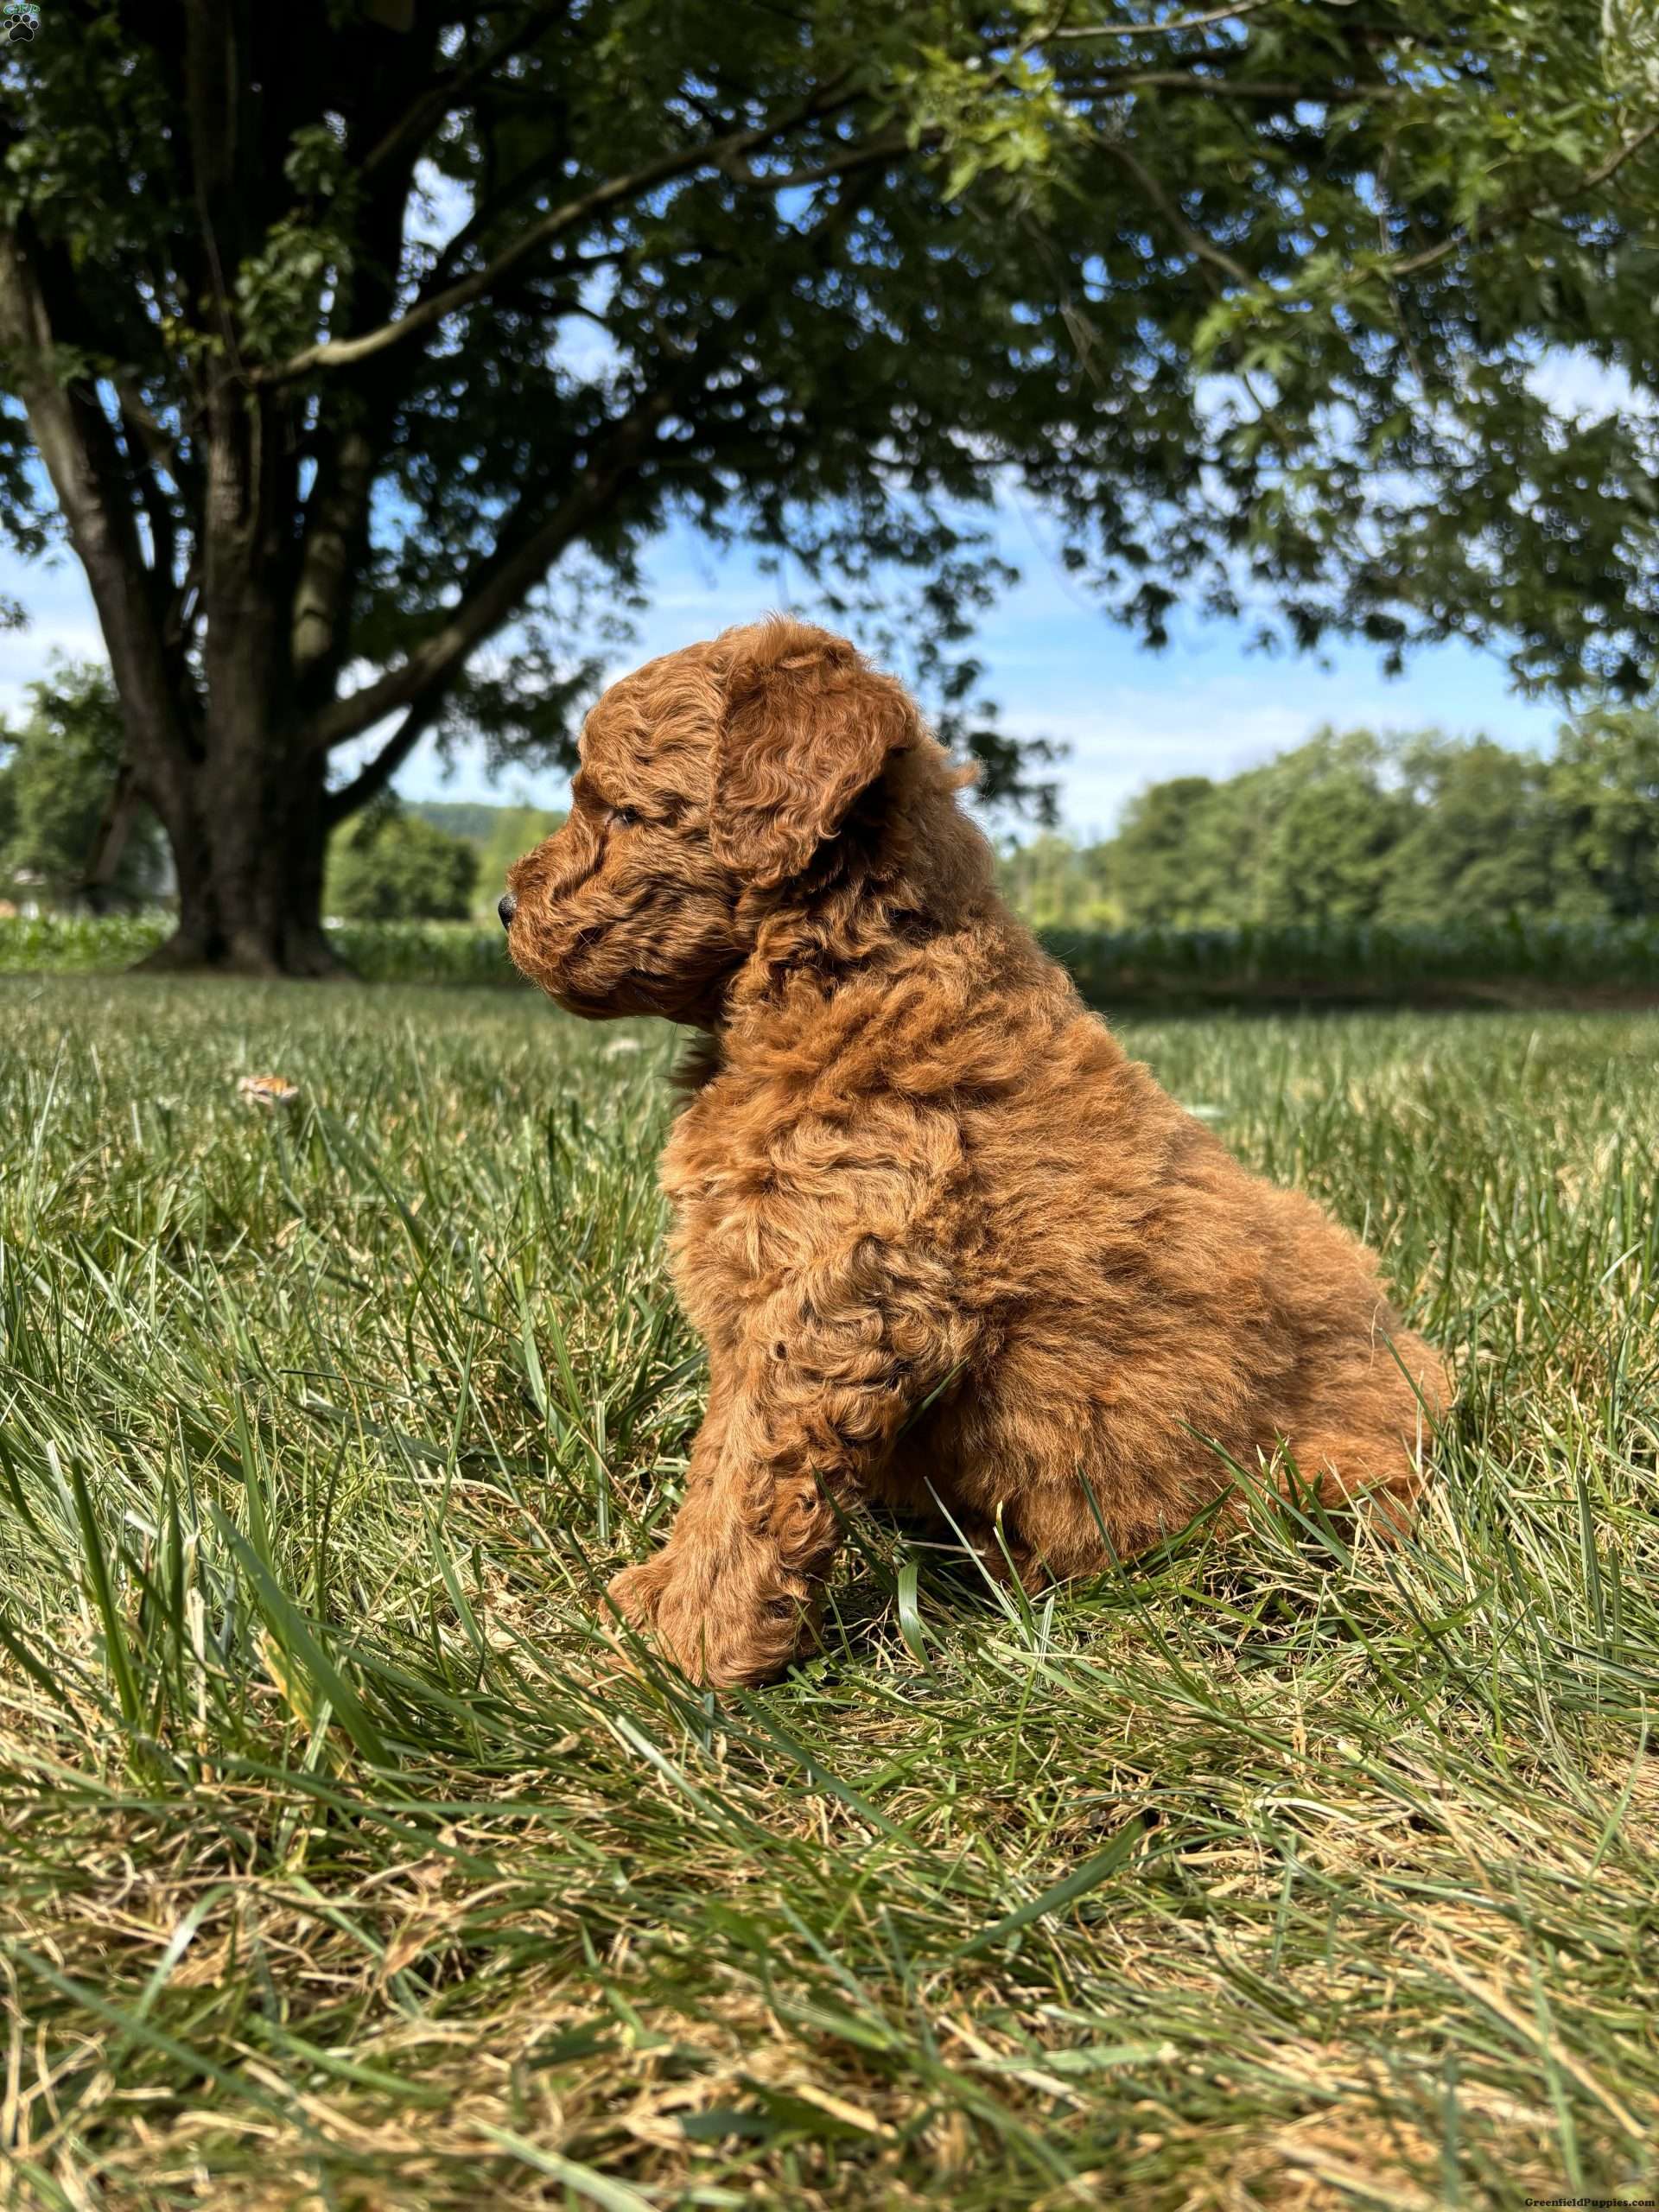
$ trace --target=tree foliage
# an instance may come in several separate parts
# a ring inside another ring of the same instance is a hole
[[[1256,159],[1274,175],[1286,252],[1271,266],[1235,237],[1222,194],[1195,194],[1193,246],[1217,272],[1217,296],[1195,350],[1236,381],[1219,411],[1213,474],[1197,499],[1235,539],[1250,588],[1274,594],[1298,639],[1337,629],[1375,639],[1394,664],[1412,645],[1455,636],[1505,645],[1516,677],[1531,688],[1650,695],[1659,650],[1659,350],[1651,305],[1659,269],[1659,16],[1645,0],[1473,0],[1389,10],[1403,45],[1371,23],[1381,68],[1370,98],[1384,123],[1356,174],[1343,156],[1299,174],[1268,130],[1256,137]],[[1325,118],[1333,143],[1357,147],[1372,126],[1353,112]],[[1236,603],[1226,578],[1215,596]]]
[[[410,801],[409,811],[453,836],[467,840],[477,853],[478,867],[472,909],[479,918],[493,920],[512,863],[561,828],[566,817],[564,811],[538,808],[521,799],[505,803],[477,803],[443,801]]]
[[[1519,912],[1573,918],[1579,899],[1585,898],[1581,919],[1605,918],[1567,852],[1557,775],[1546,760],[1503,747],[1483,737],[1459,743],[1432,734],[1402,741],[1393,754],[1404,789],[1395,804],[1402,830],[1390,852],[1376,910],[1378,920],[1404,925],[1482,923]]]
[[[1573,870],[1585,886],[1587,902],[1621,919],[1659,913],[1659,717],[1648,711],[1603,709],[1586,717],[1567,734],[1552,785]]]

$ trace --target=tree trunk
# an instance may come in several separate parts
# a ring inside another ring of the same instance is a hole
[[[231,775],[203,764],[188,791],[157,803],[171,845],[178,882],[179,912],[175,932],[141,965],[162,971],[209,970],[251,976],[326,976],[344,972],[322,927],[321,902],[326,844],[322,766],[300,766],[289,760],[281,747],[253,747],[245,741],[234,750],[247,773]]]
[[[199,689],[187,758],[138,757],[172,847],[179,887],[178,928],[147,964],[168,969],[202,968],[251,976],[325,976],[339,967],[323,931],[321,912],[326,842],[326,751],[308,741],[297,696],[293,639],[296,559],[290,531],[296,492],[294,428],[282,399],[251,399],[228,355],[213,364],[198,435],[203,459],[203,503],[200,525],[201,630]]]

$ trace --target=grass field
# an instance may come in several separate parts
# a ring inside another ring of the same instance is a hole
[[[1659,1020],[1647,1016],[1367,1015],[1134,1023],[1129,1042],[1255,1166],[1305,1185],[1381,1244],[1402,1299],[1451,1353],[1462,1386],[1420,1542],[1392,1558],[1284,1513],[1228,1551],[1192,1535],[1124,1572],[1014,1605],[945,1553],[872,1525],[836,1582],[824,1656],[774,1690],[715,1700],[616,1670],[592,1627],[594,1592],[670,1515],[703,1383],[664,1276],[654,1169],[671,1040],[643,1025],[586,1031],[523,994],[437,988],[180,984],[82,977],[0,982],[0,2171],[8,2203],[79,2208],[953,2207],[1522,2204],[1530,2197],[1659,2196],[1651,2121],[1659,2103]],[[244,1103],[236,1079],[273,1070],[302,1086],[286,1111]]]

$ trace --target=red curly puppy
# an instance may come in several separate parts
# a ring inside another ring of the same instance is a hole
[[[1007,1553],[1025,1580],[1087,1573],[1149,1545],[1284,1450],[1332,1501],[1375,1493],[1384,1521],[1403,1522],[1419,1484],[1421,1420],[1446,1400],[1441,1363],[1389,1310],[1370,1254],[1306,1198],[1252,1178],[1123,1051],[997,895],[989,844],[957,801],[963,782],[899,685],[824,631],[778,619],[658,659],[607,691],[588,718],[567,825],[513,868],[502,907],[515,963],[569,1011],[596,1018],[652,1012],[709,1033],[663,1160],[677,1287],[709,1352],[711,1391],[680,1511],[664,1548],[610,1584],[612,1603],[698,1681],[756,1683],[784,1669],[806,1639],[846,1509],[868,1497],[927,1515],[938,1501],[993,1566]]]

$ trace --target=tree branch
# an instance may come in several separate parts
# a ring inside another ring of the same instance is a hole
[[[172,505],[162,485],[152,451],[140,425],[134,419],[118,384],[117,390],[128,470],[149,524],[153,555],[149,571],[153,598],[158,608],[164,606],[174,586],[177,543],[177,524]]]
[[[332,830],[382,792],[438,716],[444,694],[443,687],[435,687],[429,695],[410,708],[392,736],[347,784],[324,795],[323,810],[326,826]]]
[[[562,170],[568,156],[568,147],[562,139],[555,142],[541,156],[516,173],[503,189],[492,188],[461,228],[442,247],[427,279],[427,287],[448,285],[455,267],[474,245],[500,219],[513,203]]]
[[[482,269],[438,292],[421,296],[402,317],[352,338],[323,341],[305,349],[281,365],[251,372],[251,381],[267,385],[291,380],[319,366],[341,367],[353,365],[403,341],[482,296],[538,248],[609,207],[633,200],[656,186],[705,166],[715,167],[761,148],[789,130],[852,103],[857,93],[824,87],[807,101],[766,123],[661,156],[631,172],[610,179],[543,216]]]
[[[41,254],[26,223],[0,232],[0,344],[9,359],[10,379],[23,400],[31,431],[89,582],[124,709],[128,739],[148,776],[176,766],[187,757],[156,600],[156,579],[143,560],[125,474],[114,431],[94,392],[60,378],[55,358],[57,341]]]
[[[762,173],[734,158],[716,164],[724,175],[746,188],[773,191],[803,187],[843,175],[873,163],[887,161],[915,150],[930,149],[943,138],[942,130],[929,130],[913,143],[902,127],[897,126],[864,140],[849,143],[843,155],[813,165],[776,175]]]
[[[358,578],[380,448],[362,423],[335,424],[319,463],[316,479],[308,502],[301,558],[291,604],[290,646],[296,682],[303,690],[321,677],[330,690],[338,670],[343,618]]]
[[[195,630],[199,613],[203,563],[199,548],[192,548],[184,578],[171,595],[162,627],[163,644],[169,652],[181,658]]]
[[[304,741],[307,751],[327,751],[367,729],[402,707],[419,705],[448,684],[473,650],[506,622],[527,591],[603,508],[620,480],[637,464],[677,399],[678,377],[649,394],[619,421],[565,498],[511,550],[499,550],[481,563],[470,595],[397,668],[342,699],[329,702],[310,719]]]
[[[369,540],[369,522],[376,478],[397,414],[391,386],[399,364],[387,361],[358,380],[326,386],[319,394],[314,437],[315,477],[303,506],[302,545],[289,608],[290,650],[300,711],[308,713],[333,697],[347,654],[350,620]],[[342,316],[376,324],[391,314],[406,244],[409,200],[414,186],[417,142],[405,137],[396,161],[385,151],[360,202],[358,252],[349,276],[342,272],[338,298]],[[354,155],[358,118],[353,118],[347,141],[348,157]],[[379,130],[381,117],[363,118],[365,132]]]
[[[1611,180],[1631,158],[1659,134],[1659,116],[1655,117],[1596,167],[1581,174],[1567,189],[1517,199],[1497,209],[1489,218],[1460,226],[1442,242],[1390,264],[1385,272],[1392,280],[1416,275],[1446,260],[1465,245],[1514,227],[1533,216],[1556,212]]]
[[[1068,82],[1062,87],[1068,94],[1107,97],[1143,89],[1194,94],[1219,99],[1255,99],[1333,104],[1361,99],[1377,105],[1402,98],[1402,88],[1385,81],[1341,83],[1326,79],[1315,81],[1288,79],[1238,79],[1205,76],[1192,71],[1130,70],[1107,73],[1084,86]]]
[[[553,0],[553,4],[530,8],[518,27],[463,66],[446,72],[435,79],[365,156],[358,174],[365,179],[388,162],[395,161],[447,114],[466,92],[502,62],[522,51],[540,31],[569,12],[569,0]]]
[[[111,377],[124,416],[141,442],[153,466],[168,474],[181,493],[190,493],[194,472],[180,454],[175,440],[149,410],[132,377],[118,371]]]
[[[1248,17],[1272,3],[1272,0],[1236,0],[1235,4],[1222,7],[1207,13],[1160,23],[1127,24],[1110,26],[1084,26],[1052,31],[1046,35],[1055,41],[1078,41],[1106,38],[1141,38],[1161,37],[1212,26],[1220,22]]]
[[[601,515],[656,441],[661,423],[685,404],[687,392],[702,380],[724,353],[713,345],[681,353],[658,383],[611,426],[567,497],[538,523],[529,523],[523,502],[498,536],[496,550],[480,563],[459,607],[401,665],[346,698],[328,703],[313,716],[302,741],[310,752],[330,750],[404,706],[434,714],[473,650],[504,625],[556,558]],[[860,194],[856,188],[821,216],[806,237],[822,253],[855,216]],[[402,727],[390,743],[402,748],[385,771],[388,779],[415,741]],[[742,327],[747,308],[741,308],[724,327],[728,332]],[[766,296],[769,285],[762,280],[747,305]]]
[[[1096,143],[1129,173],[1144,196],[1159,210],[1195,257],[1227,275],[1234,283],[1249,289],[1254,282],[1249,271],[1192,225],[1179,204],[1126,145],[1103,133],[1096,133]]]

